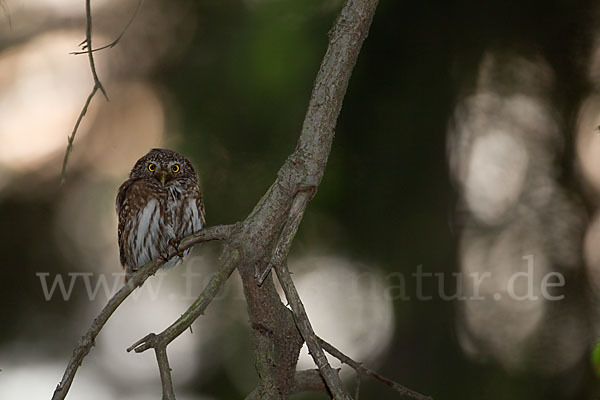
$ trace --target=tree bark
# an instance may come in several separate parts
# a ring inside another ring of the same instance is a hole
[[[334,130],[351,74],[363,42],[367,35],[378,0],[348,0],[339,15],[329,35],[329,45],[317,75],[297,146],[279,171],[277,179],[246,219],[236,241],[244,260],[238,267],[243,283],[253,334],[257,370],[261,380],[259,390],[263,399],[276,399],[285,398],[290,388],[299,352],[303,341],[289,311],[281,302],[270,277],[260,287],[256,283],[257,272],[268,267],[273,249],[285,224],[293,200],[298,192],[309,189],[316,190],[323,176],[334,136]]]

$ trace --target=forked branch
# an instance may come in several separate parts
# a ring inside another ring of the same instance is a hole
[[[119,35],[111,42],[103,46],[90,50],[91,46],[87,41],[83,42],[82,51],[77,51],[69,53],[75,55],[87,54],[85,53],[95,52],[114,47],[118,44],[129,28],[130,26],[137,16],[145,0],[139,0],[137,5],[135,9],[130,18],[123,28]]]
[[[94,84],[92,89],[86,100],[82,109],[77,119],[71,134],[68,138],[68,142],[63,160],[61,172],[61,184],[65,182],[66,178],[66,171],[68,160],[72,151],[74,139],[79,129],[81,123],[88,110],[90,104],[99,89],[107,101],[109,100],[107,93],[102,84],[97,74],[92,47],[92,25],[91,0],[86,0],[86,36],[84,40],[81,44],[88,51],[82,52],[88,54],[88,60]]]

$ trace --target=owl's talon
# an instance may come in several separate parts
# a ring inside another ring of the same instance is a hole
[[[184,256],[183,251],[179,250],[179,246],[181,242],[181,239],[177,238],[173,238],[168,241],[168,246],[172,247],[176,250],[177,254],[177,256],[182,257]]]

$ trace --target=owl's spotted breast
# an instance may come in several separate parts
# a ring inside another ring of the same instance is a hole
[[[129,275],[148,262],[168,252],[169,244],[202,229],[204,222],[204,206],[201,193],[197,183],[197,176],[189,160],[173,151],[161,149],[154,149],[135,163],[129,179],[122,184],[117,194],[116,207],[119,220],[118,235],[121,263]],[[180,257],[175,257],[165,264],[165,268],[174,265],[180,261]],[[190,252],[185,250],[183,256]]]

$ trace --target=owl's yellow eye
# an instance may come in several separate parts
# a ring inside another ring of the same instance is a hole
[[[151,172],[154,172],[156,168],[156,165],[152,163],[151,162],[148,166],[148,170]]]
[[[177,164],[173,164],[171,168],[173,173],[178,173],[180,170],[180,166]]]

